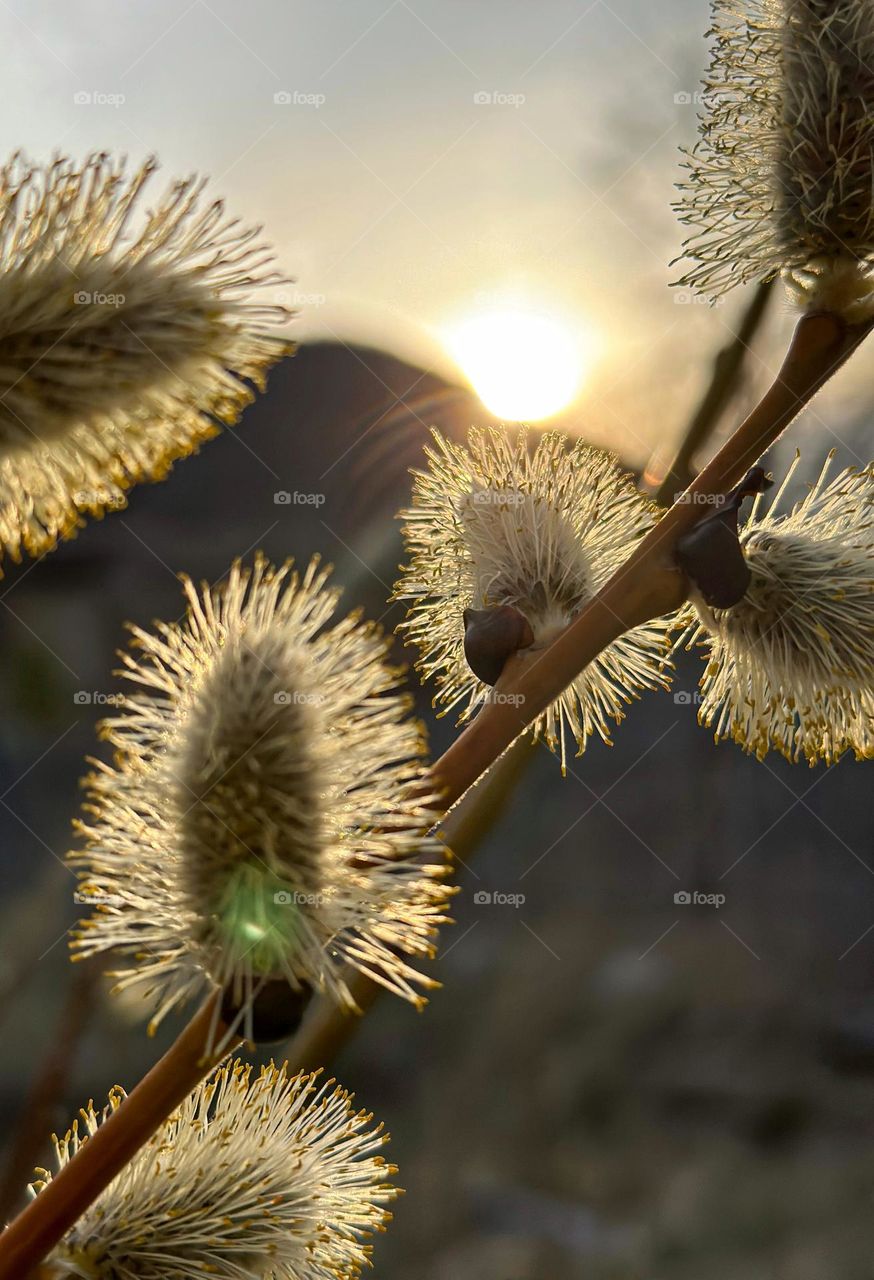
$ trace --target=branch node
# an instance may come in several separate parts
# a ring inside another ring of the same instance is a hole
[[[754,466],[727,495],[715,495],[716,509],[677,540],[675,555],[677,562],[695,586],[707,605],[725,610],[732,607],[744,597],[751,581],[751,573],[740,545],[738,523],[740,507],[747,497],[763,492],[774,483],[761,466]]]

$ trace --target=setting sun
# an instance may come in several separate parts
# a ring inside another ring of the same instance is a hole
[[[585,333],[574,331],[571,325],[544,313],[520,308],[497,308],[465,319],[449,329],[447,346],[485,406],[496,416],[513,421],[537,421],[554,415],[573,401],[592,360],[591,344]]]

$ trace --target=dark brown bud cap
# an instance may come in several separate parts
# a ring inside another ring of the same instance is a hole
[[[310,998],[311,992],[308,987],[292,988],[284,977],[265,981],[255,997],[252,1006],[252,1040],[257,1044],[269,1044],[284,1041],[294,1034],[299,1027]],[[230,990],[226,989],[223,994],[221,1009],[222,1020],[229,1026],[237,1025],[240,1034],[246,1034],[248,1029],[238,1022],[240,1005],[233,1000]]]
[[[743,598],[750,584],[751,574],[739,542],[738,517],[741,505],[746,497],[766,490],[773,482],[760,466],[751,469],[740,483],[726,497],[716,511],[706,517],[677,541],[676,560],[710,607],[724,609],[731,608]]]
[[[482,609],[467,608],[463,614],[465,630],[464,643],[465,658],[472,672],[484,683],[490,686],[495,685],[509,657],[514,653],[531,645],[534,640],[533,631],[525,615],[513,605],[503,605]]]

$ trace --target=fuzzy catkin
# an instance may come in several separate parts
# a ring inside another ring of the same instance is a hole
[[[112,950],[134,959],[119,984],[150,992],[158,1002],[153,1026],[180,1002],[207,989],[223,988],[240,1009],[243,1031],[250,1037],[253,1004],[265,982],[283,978],[292,990],[321,989],[345,1007],[353,1006],[342,968],[348,963],[414,1004],[424,1004],[423,989],[436,985],[406,961],[431,956],[447,902],[445,846],[431,833],[436,799],[425,784],[425,749],[421,724],[412,719],[381,633],[355,616],[335,618],[338,592],[326,586],[328,574],[314,559],[301,575],[258,558],[252,571],[235,564],[224,585],[199,590],[186,581],[188,612],[183,622],[133,634],[140,653],[122,655],[133,691],[103,730],[117,753],[113,765],[100,765],[91,776],[87,818],[79,825],[85,844],[70,857],[81,878],[80,900],[95,902],[73,944],[77,956]]]
[[[371,1235],[384,1229],[391,1216],[384,1206],[399,1194],[389,1180],[396,1171],[379,1153],[387,1139],[371,1115],[353,1108],[352,1097],[330,1080],[322,1084],[317,1074],[289,1077],[286,1064],[255,1069],[238,1061],[223,1066],[197,1088],[133,1158],[55,1247],[47,1261],[59,1280],[198,1280],[204,1276],[225,1280],[352,1280],[369,1264]],[[68,1133],[54,1143],[57,1169],[62,1170],[103,1121],[90,1103]],[[38,1195],[53,1175],[42,1169],[32,1190]],[[125,1096],[116,1088],[104,1115],[116,1111]]]
[[[269,292],[285,279],[271,268],[272,254],[253,229],[226,215],[221,201],[204,201],[205,181],[192,177],[174,183],[150,210],[141,210],[145,187],[157,165],[151,158],[134,172],[100,152],[78,164],[62,156],[45,165],[31,165],[17,154],[0,169],[0,556],[40,555],[83,523],[83,515],[124,506],[126,489],[139,481],[161,479],[171,466],[236,419],[253,397],[250,382],[263,388],[266,369],[293,348],[268,330],[291,314]]]
[[[428,469],[415,474],[412,506],[402,513],[408,561],[394,594],[407,602],[408,614],[400,629],[419,647],[421,675],[437,682],[437,700],[448,710],[461,704],[465,720],[493,693],[469,668],[464,653],[463,611],[511,604],[524,615],[533,633],[533,649],[545,646],[571,620],[624,561],[654,522],[654,511],[611,455],[556,433],[544,433],[530,452],[526,432],[503,429],[470,430],[467,447],[434,434],[435,445],[427,450]],[[610,721],[621,722],[627,707],[642,691],[666,684],[666,624],[657,620],[629,631],[604,649],[532,726],[566,765],[568,737],[576,741],[580,754],[594,734],[610,742]]]
[[[699,144],[685,156],[688,175],[681,184],[680,217],[694,231],[683,247],[685,256],[695,264],[679,282],[716,298],[738,283],[767,279],[783,271],[803,302],[840,311],[853,321],[862,318],[870,304],[870,270],[874,256],[874,6],[867,0],[715,0],[711,70],[706,80]]]
[[[831,455],[807,495],[787,512],[780,512],[780,502],[797,464],[797,458],[780,491],[764,513],[760,496],[739,538],[753,578],[743,601],[729,610],[711,610],[700,602],[688,605],[679,615],[685,647],[702,646],[708,663],[701,681],[700,722],[712,728],[717,740],[731,738],[760,758],[775,749],[792,761],[833,762],[850,750],[860,759],[874,755],[874,469],[847,470],[828,480]]]

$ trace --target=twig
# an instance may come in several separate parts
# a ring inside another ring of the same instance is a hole
[[[686,489],[693,479],[692,458],[705,442],[716,424],[734,389],[752,342],[763,320],[775,281],[774,279],[757,284],[742,315],[738,330],[730,342],[721,348],[715,356],[711,378],[701,398],[667,471],[663,471],[658,454],[651,460],[644,475],[644,483],[660,505],[669,506],[676,495]]]
[[[0,1280],[27,1275],[26,1268],[42,1258],[132,1156],[212,1067],[215,1061],[201,1057],[215,1012],[212,1002],[191,1023],[168,1052],[58,1176],[39,1195],[0,1238],[3,1247],[0,1262]],[[464,858],[476,847],[498,816],[531,753],[528,743],[523,743],[470,794],[471,803],[461,805],[441,824],[440,833],[457,857]],[[310,1062],[316,1067],[332,1059],[359,1024],[359,1016],[340,1013],[332,1003],[322,999],[306,1023],[307,1030],[293,1040],[287,1057],[301,1070]],[[352,970],[346,980],[362,1014],[369,1008],[383,988]],[[54,1213],[40,1214],[41,1206],[59,1198],[61,1203]],[[111,1125],[120,1135],[113,1144],[100,1141]],[[46,1267],[32,1275],[32,1280],[51,1280],[52,1270]],[[6,1248],[16,1249],[19,1238],[23,1252],[14,1255],[16,1264],[9,1264]],[[24,1219],[30,1215],[31,1229],[23,1230]],[[215,1038],[221,1041],[225,1028],[220,1026]],[[116,1119],[123,1111],[126,1119],[120,1127]],[[75,1165],[75,1181],[67,1173]],[[38,1241],[42,1249],[33,1251]]]
[[[454,859],[463,863],[473,854],[503,811],[507,798],[512,792],[533,754],[533,745],[523,738],[484,776],[442,823],[439,832]],[[325,996],[313,1002],[301,1026],[288,1047],[288,1056],[297,1069],[310,1070],[331,1062],[353,1036],[361,1021],[360,1015],[343,1010]],[[360,1013],[366,1013],[385,989],[354,969],[343,975]]]
[[[510,658],[494,690],[501,696],[490,701],[432,768],[432,776],[448,807],[457,801],[467,789],[608,644],[631,628],[676,609],[687,595],[687,586],[673,558],[678,537],[699,521],[709,501],[733,487],[870,332],[871,324],[850,327],[830,313],[804,316],[798,323],[780,372],[760,403],[643,540],[630,557],[568,627],[543,650],[524,650]]]
[[[129,1162],[163,1122],[192,1091],[217,1060],[203,1057],[214,1020],[214,999],[210,1000],[195,1016],[168,1051],[121,1104],[82,1145],[76,1155],[12,1223],[0,1237],[0,1280],[24,1280],[116,1175]]]
[[[686,582],[672,558],[678,536],[699,522],[704,502],[731,489],[858,346],[873,325],[849,327],[833,314],[804,315],[797,326],[781,371],[763,399],[693,483],[647,535],[626,562],[573,621],[545,649],[513,655],[497,683],[496,692],[514,696],[492,699],[431,769],[431,778],[449,809],[597,655],[624,631],[677,608],[687,594]],[[1,1238],[0,1280],[24,1280],[69,1227],[200,1080],[210,1065],[202,1060],[213,1015],[209,1005],[197,1015],[172,1048],[61,1173],[7,1229]]]

